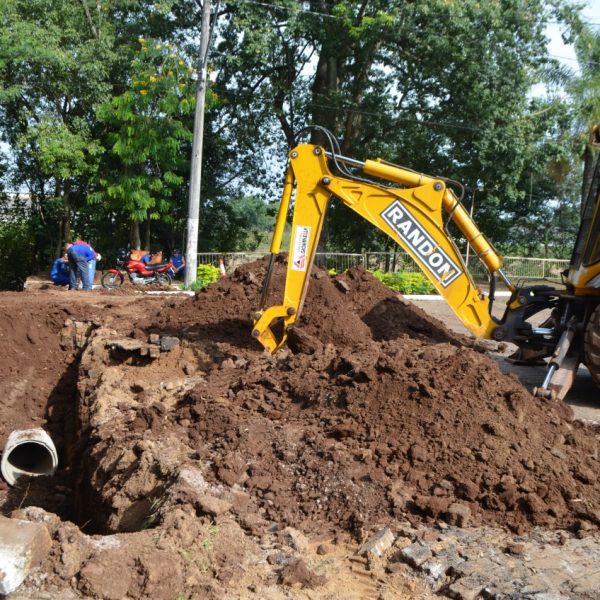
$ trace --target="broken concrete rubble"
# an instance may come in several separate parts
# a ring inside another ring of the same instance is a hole
[[[0,594],[5,595],[12,593],[17,589],[29,574],[32,569],[40,564],[47,556],[51,547],[51,541],[49,533],[44,525],[19,519],[10,519],[0,515]]]

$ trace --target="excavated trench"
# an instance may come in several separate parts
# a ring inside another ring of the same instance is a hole
[[[22,476],[10,487],[6,486],[1,511],[6,514],[34,505],[78,525],[85,534],[111,534],[124,531],[131,532],[155,527],[160,524],[159,508],[172,479],[169,473],[163,473],[153,460],[143,466],[139,465],[146,455],[139,440],[128,445],[125,438],[117,442],[119,466],[104,470],[104,461],[112,453],[113,434],[118,428],[103,412],[108,409],[124,410],[128,401],[135,406],[135,398],[148,386],[128,382],[116,390],[116,385],[125,370],[150,370],[155,357],[139,355],[141,347],[158,349],[157,344],[142,344],[118,335],[114,330],[103,330],[98,322],[76,321],[68,319],[60,332],[60,344],[65,353],[65,369],[60,375],[45,407],[40,403],[29,417],[33,422],[44,422],[43,429],[54,443],[59,461],[55,472],[48,476]],[[48,453],[37,444],[23,443],[10,454],[10,463],[23,468],[23,472],[42,473],[50,471]],[[113,497],[105,489],[117,489],[128,476],[144,469],[144,492],[128,498],[126,493],[119,498],[118,509],[113,506]],[[143,419],[133,417],[136,426],[146,427]],[[114,415],[115,423],[121,418]]]

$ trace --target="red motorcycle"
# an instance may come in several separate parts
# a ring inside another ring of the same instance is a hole
[[[140,260],[132,260],[128,251],[123,250],[119,252],[117,259],[117,268],[107,269],[102,276],[101,281],[102,286],[107,289],[113,289],[118,288],[123,285],[125,278],[124,273],[127,274],[132,284],[143,285],[151,284],[170,285],[172,281],[171,275],[173,266],[171,262],[153,265],[147,264]]]

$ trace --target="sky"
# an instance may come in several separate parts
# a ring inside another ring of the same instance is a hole
[[[549,54],[556,58],[572,69],[576,69],[577,63],[573,47],[563,44],[561,37],[561,31],[565,28],[557,24],[549,24],[546,30],[546,34],[549,40],[548,47]],[[600,30],[600,0],[587,0],[586,6],[582,12],[583,18],[586,22],[596,29]]]

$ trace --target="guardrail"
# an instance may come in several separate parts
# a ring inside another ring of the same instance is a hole
[[[335,253],[316,253],[315,264],[340,273],[355,266],[361,265],[370,270],[380,270],[386,272],[421,272],[420,268],[406,252],[396,252]],[[561,272],[568,268],[569,261],[561,259],[550,259],[542,258],[505,256],[503,260],[503,270],[510,279],[560,279]],[[230,253],[198,253],[198,264],[213,264],[218,265],[219,259],[223,259],[227,271],[231,272],[238,266],[257,260],[269,254],[268,252],[234,252]],[[468,264],[469,271],[475,280],[483,281],[487,280],[487,272],[479,260],[471,255]]]

